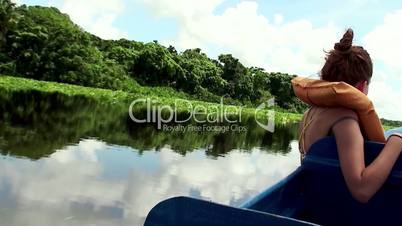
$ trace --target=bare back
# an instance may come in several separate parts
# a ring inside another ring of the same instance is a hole
[[[299,141],[299,147],[302,157],[306,154],[309,149],[311,145],[320,139],[332,133],[332,127],[338,122],[343,119],[347,118],[351,118],[357,121],[359,120],[355,112],[349,109],[343,108],[330,108],[320,107],[314,106],[307,110],[304,114],[300,127],[299,134],[300,134]]]

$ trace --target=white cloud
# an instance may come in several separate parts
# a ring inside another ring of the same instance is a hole
[[[374,76],[372,84],[371,83],[370,87],[369,97],[372,99],[380,117],[383,118],[397,120],[402,120],[401,112],[402,108],[402,101],[398,98],[402,96],[402,89],[394,89],[390,83],[391,82],[386,82],[381,80],[377,80]]]
[[[117,39],[129,37],[126,33],[115,27],[113,24],[118,16],[122,13],[124,9],[124,5],[123,0],[116,0],[112,1],[108,0],[64,0],[61,6],[61,11],[68,14],[73,21],[83,27],[87,31],[105,39]]]
[[[402,22],[402,10],[397,10],[386,15],[382,24],[381,24],[376,27],[364,37],[364,45],[372,57],[374,62],[374,66],[375,70],[372,84],[370,94],[382,118],[383,117],[393,119],[402,120],[402,102],[397,97],[402,96],[402,67],[400,55],[402,51],[402,43],[399,41],[402,40],[402,30],[398,28]],[[376,69],[380,65],[381,65],[380,69]]]
[[[191,20],[197,20],[207,15],[211,14],[218,5],[219,5],[226,0],[210,0],[196,1],[180,0],[176,0],[173,5],[171,0],[138,0],[136,1],[141,2],[147,6],[151,9],[155,16],[160,17],[170,17],[172,16],[181,21],[179,22],[185,24]]]
[[[219,0],[198,1],[201,3],[189,4],[172,4],[167,0],[149,0],[144,2],[158,17],[175,17],[179,23],[179,32],[176,39],[169,41],[181,49],[200,47],[207,50],[208,45],[217,46],[221,50],[232,54],[248,66],[258,66],[263,67],[270,71],[278,71],[301,74],[307,73],[311,74],[319,71],[323,63],[324,49],[330,49],[338,37],[339,30],[332,24],[322,27],[316,28],[307,20],[300,20],[287,22],[282,14],[275,14],[272,22],[258,11],[258,3],[253,1],[241,1],[236,5],[225,9],[222,14],[217,14],[213,11],[223,2]]]
[[[288,21],[279,13],[273,15],[272,21],[258,11],[258,3],[254,1],[241,1],[235,5],[224,9],[222,13],[218,14],[213,11],[224,1],[218,0],[201,1],[191,4],[184,0],[179,1],[178,4],[170,4],[170,0],[141,0],[157,17],[175,17],[179,24],[179,29],[176,39],[163,42],[175,45],[180,49],[199,47],[207,51],[211,45],[215,47],[214,51],[231,53],[248,66],[258,66],[263,67],[269,71],[277,71],[303,75],[311,75],[319,72],[324,62],[324,50],[330,50],[343,34],[344,28],[340,28],[329,22],[326,26],[316,27],[309,21],[304,19],[293,21]],[[402,40],[402,30],[396,29],[402,22],[402,9],[389,14],[385,17],[384,22],[363,38],[363,44],[373,57],[375,69],[382,63],[386,66],[386,73],[380,73],[378,69],[374,75],[382,74],[382,79],[374,78],[372,83],[370,96],[373,100],[381,117],[401,120],[401,104],[397,102],[389,97],[401,95],[400,88],[395,83],[402,84],[402,66],[399,55],[402,51],[402,43],[396,40]],[[360,4],[366,1],[357,0],[353,3]]]
[[[275,14],[274,16],[274,20],[275,24],[281,24],[283,22],[284,18],[282,14]]]
[[[12,0],[10,1],[18,5],[22,4],[22,0]]]
[[[402,73],[402,67],[400,55],[402,51],[402,43],[399,41],[402,40],[402,30],[396,28],[401,26],[402,20],[402,9],[394,12],[390,13],[385,16],[383,24],[379,25],[372,31],[365,36],[364,41],[366,47],[371,54],[374,60],[383,62],[387,65],[398,71],[398,73]]]

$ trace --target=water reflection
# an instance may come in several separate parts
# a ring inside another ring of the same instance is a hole
[[[186,195],[208,199],[218,202],[233,205],[237,205],[266,187],[284,177],[298,165],[298,156],[297,151],[290,152],[287,157],[271,154],[256,148],[247,153],[240,150],[233,150],[224,157],[218,157],[214,159],[206,157],[204,150],[195,150],[185,156],[180,155],[168,147],[162,147],[160,151],[150,150],[140,155],[134,150],[128,147],[110,145],[94,139],[81,140],[77,145],[72,145],[56,151],[47,158],[34,161],[7,156],[0,159],[0,216],[3,225],[141,225],[147,213],[154,204],[168,197],[179,195]],[[297,144],[292,142],[293,147]]]
[[[297,167],[299,163],[296,139],[297,135],[297,124],[278,127],[274,134],[265,131],[256,125],[252,119],[247,119],[242,122],[248,128],[247,132],[186,132],[169,132],[157,130],[154,125],[135,124],[129,120],[125,106],[115,105],[105,105],[84,97],[70,97],[56,93],[48,94],[33,92],[8,93],[0,91],[0,225],[141,225],[150,208],[160,201],[172,196],[183,195],[207,199],[230,205],[237,205],[284,177]]]
[[[154,125],[137,124],[131,121],[127,113],[128,106],[122,105],[104,105],[84,97],[71,97],[55,93],[45,94],[39,92],[31,91],[30,92],[8,93],[0,92],[0,148],[3,154],[7,154],[35,159],[50,155],[57,149],[64,147],[65,145],[77,143],[81,138],[96,137],[109,143],[133,147],[141,153],[153,148],[158,149],[169,144],[173,150],[183,155],[199,148],[206,149],[207,154],[216,157],[224,154],[234,149],[240,149],[249,150],[254,147],[260,147],[263,151],[285,153],[289,152],[289,142],[297,138],[297,124],[282,126],[277,126],[274,134],[264,130],[255,123],[254,118],[246,118],[240,123],[247,128],[246,132],[231,131],[223,133],[219,132],[174,132],[157,130]]]

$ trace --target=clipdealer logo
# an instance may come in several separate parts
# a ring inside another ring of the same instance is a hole
[[[267,101],[261,104],[256,108],[254,116],[257,124],[264,129],[272,133],[274,133],[275,129],[275,111],[273,110],[267,110],[266,115],[268,120],[266,124],[265,124],[258,119],[258,112],[264,111],[264,109],[274,107],[275,105],[275,100],[276,99],[272,98]]]
[[[243,107],[239,106],[228,106],[223,104],[223,96],[219,104],[207,107],[202,105],[193,105],[190,101],[179,99],[175,100],[173,105],[164,105],[158,104],[158,101],[147,98],[142,98],[134,100],[130,105],[128,111],[131,120],[137,123],[156,123],[158,129],[168,129],[173,126],[167,126],[168,123],[173,123],[177,125],[180,125],[191,120],[197,123],[204,124],[203,126],[199,126],[199,128],[203,128],[203,131],[209,131],[213,126],[215,131],[217,126],[213,124],[220,123],[228,123],[230,124],[241,123]],[[266,109],[274,106],[275,102],[273,98],[259,105],[255,110],[254,115],[256,123],[262,128],[272,133],[275,131],[275,111]],[[143,107],[146,106],[146,117],[141,118],[133,112],[139,106]],[[188,115],[184,118],[179,119],[177,113],[176,115],[178,105],[182,110],[185,105],[187,108]],[[264,124],[262,120],[266,121],[266,120],[256,117],[262,113],[258,113],[261,112],[266,113],[267,119],[267,124]],[[237,131],[244,131],[248,129],[235,129],[230,129]],[[227,126],[220,131],[228,131]],[[192,128],[186,128],[181,130],[184,132]],[[183,126],[176,126],[175,129],[179,128],[183,128]],[[212,124],[206,127],[205,124]],[[234,128],[233,125],[229,128]]]

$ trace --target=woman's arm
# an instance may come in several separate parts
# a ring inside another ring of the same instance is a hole
[[[346,119],[336,124],[332,128],[336,138],[341,169],[348,187],[353,197],[360,202],[365,203],[377,192],[384,183],[391,171],[402,150],[402,139],[398,137],[394,136],[390,138],[384,148],[378,156],[369,166],[365,167],[364,156],[364,140],[360,130],[359,124],[354,119]]]

